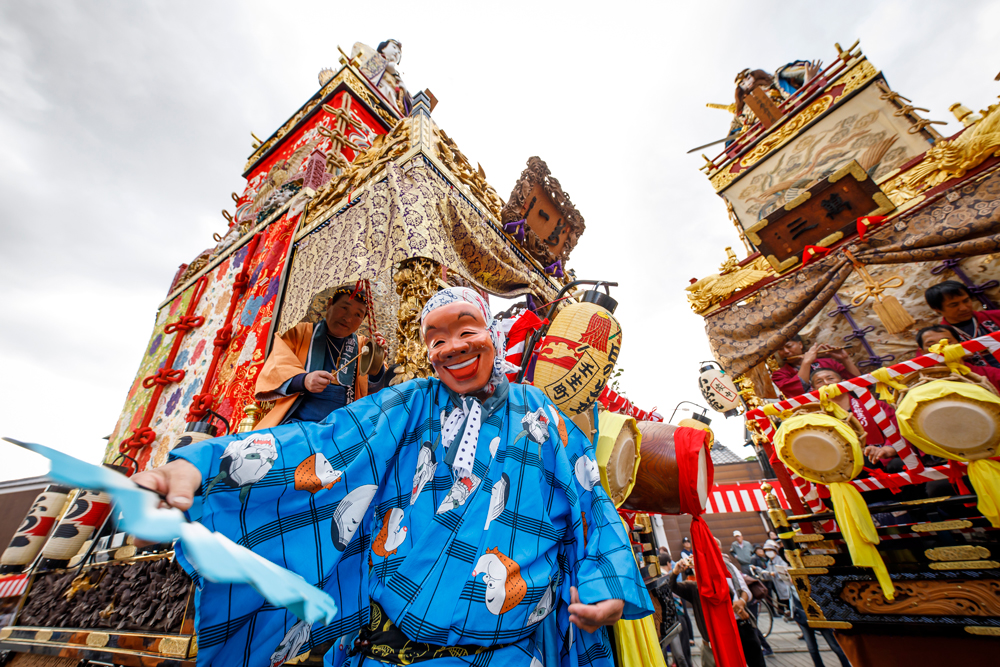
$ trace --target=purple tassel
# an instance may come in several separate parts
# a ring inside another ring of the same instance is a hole
[[[557,261],[545,268],[544,270],[546,274],[552,275],[557,278],[561,278],[564,277],[564,273],[561,260],[557,260]]]
[[[515,238],[519,243],[523,243],[525,239],[526,219],[522,219],[518,221],[506,223],[504,226],[504,231],[508,233],[513,234]]]

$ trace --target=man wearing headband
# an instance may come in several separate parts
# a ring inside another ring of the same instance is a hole
[[[367,313],[365,290],[352,285],[338,288],[329,299],[324,318],[317,323],[302,322],[274,340],[273,347],[257,380],[255,397],[256,401],[276,401],[274,408],[259,422],[258,429],[296,421],[319,422],[332,411],[367,395],[369,382],[381,382],[385,371],[383,367],[373,368],[368,376],[359,371],[359,353],[368,340],[356,334]]]
[[[200,521],[324,589],[336,602],[340,614],[329,627],[315,626],[297,653],[334,643],[325,661],[335,666],[427,663],[428,667],[572,665],[613,666],[612,652],[604,626],[649,615],[652,609],[620,518],[601,485],[591,441],[535,387],[507,383],[502,339],[485,299],[471,289],[450,288],[433,295],[422,312],[421,331],[437,378],[418,379],[391,387],[335,411],[319,423],[292,423],[253,433],[255,440],[273,440],[277,458],[266,474],[239,488],[219,483],[204,495]],[[251,588],[200,582],[197,599],[200,660],[206,664],[263,667],[298,622],[290,611],[268,605]],[[226,452],[247,433],[204,441],[174,451],[171,463],[132,478],[164,495],[171,505],[188,510],[197,491],[220,474]]]

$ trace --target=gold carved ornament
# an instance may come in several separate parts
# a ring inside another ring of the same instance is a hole
[[[1000,617],[1000,580],[936,581],[895,582],[896,596],[892,602],[884,598],[877,583],[869,581],[857,581],[846,583],[840,597],[859,612],[869,614],[947,616],[954,615]]]
[[[954,140],[938,142],[926,152],[921,162],[910,169],[888,180],[881,188],[896,206],[900,206],[909,200],[948,181],[961,178],[988,158],[1000,155],[1000,102],[983,111],[983,118]]]
[[[416,378],[424,378],[432,376],[433,372],[420,331],[420,316],[424,306],[433,294],[439,290],[440,265],[431,259],[415,257],[402,261],[393,277],[400,300],[398,314],[396,363],[400,365],[396,370],[396,375],[389,384],[394,385]]]
[[[939,547],[927,549],[924,553],[927,558],[934,561],[961,561],[978,560],[988,558],[991,554],[990,550],[984,546],[964,545],[962,546],[955,546]]]
[[[743,267],[739,267],[737,257],[730,247],[726,247],[727,259],[720,267],[719,273],[702,278],[686,288],[689,304],[697,314],[705,314],[734,293],[751,286],[770,276],[776,275],[772,267],[765,258],[759,257]]]
[[[312,202],[306,227],[316,220],[328,217],[330,207],[339,202],[348,194],[362,185],[381,167],[387,163],[403,156],[410,148],[410,128],[412,120],[408,118],[401,121],[387,134],[377,136],[369,148],[355,157],[353,163],[340,175],[332,179],[318,191]]]
[[[438,152],[438,157],[441,161],[455,176],[459,181],[468,186],[477,199],[483,203],[495,218],[499,219],[504,202],[486,180],[482,166],[477,164],[477,169],[473,170],[470,163],[452,139],[447,135],[445,131],[435,126],[434,131],[436,138],[435,147]]]

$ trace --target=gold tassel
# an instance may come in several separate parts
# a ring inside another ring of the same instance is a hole
[[[852,263],[855,270],[861,277],[865,285],[865,291],[852,299],[852,306],[859,306],[866,302],[869,297],[873,298],[873,308],[875,313],[890,334],[902,333],[912,326],[916,322],[894,296],[888,295],[882,296],[885,289],[901,287],[904,283],[902,278],[895,276],[879,282],[870,275],[864,266],[849,251],[845,250],[845,254]]]

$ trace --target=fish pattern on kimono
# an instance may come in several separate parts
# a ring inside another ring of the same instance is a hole
[[[333,644],[325,659],[327,666],[356,665],[360,657],[347,655],[360,626],[369,619],[369,600],[376,600],[395,625],[412,640],[440,646],[502,646],[477,656],[477,665],[529,667],[534,659],[549,667],[613,666],[606,631],[574,634],[569,620],[570,586],[576,586],[583,602],[624,599],[624,618],[642,618],[653,611],[618,513],[593,475],[594,447],[571,421],[563,420],[569,437],[565,446],[545,395],[530,385],[510,385],[506,403],[483,421],[469,483],[454,479],[442,442],[439,414],[450,406],[448,393],[438,379],[423,379],[388,388],[333,412],[320,423],[293,423],[254,433],[255,437],[270,437],[276,446],[273,464],[253,485],[253,493],[241,502],[238,488],[220,483],[203,499],[201,523],[293,572],[332,595],[341,613],[329,626],[313,626],[307,639],[287,655]],[[218,667],[268,667],[301,633],[284,641],[297,620],[289,611],[267,603],[250,587],[203,583],[196,593],[200,661]],[[193,443],[171,455],[189,461],[202,472],[203,488],[218,475],[232,444],[248,437],[244,434]],[[459,667],[460,658],[435,658],[427,667]],[[315,455],[306,468],[316,477],[295,474],[297,468]],[[191,571],[181,547],[178,561]]]

